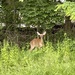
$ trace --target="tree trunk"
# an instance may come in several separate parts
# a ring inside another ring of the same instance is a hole
[[[71,23],[70,16],[65,16],[65,22],[64,29],[67,34],[67,35],[71,35]]]

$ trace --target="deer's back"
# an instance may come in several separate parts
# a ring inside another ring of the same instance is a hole
[[[33,39],[30,43],[30,45],[38,47],[41,45],[42,47],[42,44],[41,39],[37,38]]]

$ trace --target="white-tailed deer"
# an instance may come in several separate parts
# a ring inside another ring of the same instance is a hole
[[[40,34],[38,31],[37,34],[41,37],[39,38],[35,38],[30,42],[30,46],[31,46],[30,50],[35,49],[33,48],[38,47],[39,48],[43,46],[43,36],[47,33],[45,32],[47,31],[43,32],[43,34]]]

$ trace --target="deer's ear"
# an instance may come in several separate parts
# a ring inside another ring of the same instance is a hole
[[[47,31],[43,32],[43,35],[47,34],[46,33],[46,32]]]
[[[39,34],[41,33],[37,32],[38,35],[41,35]]]

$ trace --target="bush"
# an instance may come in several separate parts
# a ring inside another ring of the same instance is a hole
[[[56,50],[54,50],[54,48],[51,42],[47,42],[45,46],[45,47],[38,49],[36,48],[32,51],[26,50],[25,51],[23,47],[22,50],[19,49],[17,45],[13,44],[15,45],[11,44],[10,46],[9,42],[8,42],[4,40],[3,46],[1,46],[0,63],[0,75],[74,75],[75,67],[75,47],[73,45],[75,44],[75,40],[71,40],[71,39],[65,38],[63,41],[63,42],[58,41],[57,45],[56,43]]]

